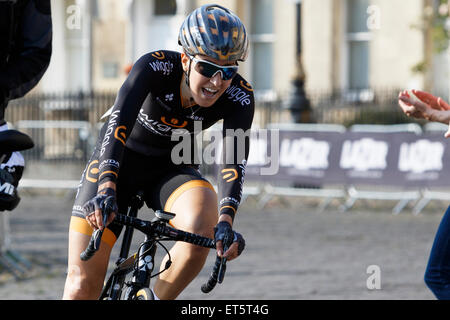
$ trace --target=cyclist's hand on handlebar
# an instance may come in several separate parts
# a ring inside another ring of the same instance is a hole
[[[241,254],[245,247],[245,241],[242,235],[232,230],[231,224],[225,221],[220,221],[214,229],[215,234],[216,248],[218,256],[221,257],[227,258],[228,261],[237,258]],[[232,243],[224,244],[223,242],[228,239]],[[224,246],[228,246],[228,250],[224,252]]]
[[[115,214],[117,210],[116,198],[114,189],[110,188],[106,188],[99,191],[95,197],[88,201],[83,205],[83,211],[86,216],[86,220],[93,229],[103,229],[110,223],[114,220]],[[113,204],[112,212],[111,212],[105,225],[103,225],[103,221],[102,208],[104,204],[107,199]]]

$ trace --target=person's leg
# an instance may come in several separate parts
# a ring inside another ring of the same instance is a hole
[[[213,238],[213,229],[216,224],[218,219],[217,196],[212,186],[206,180],[191,180],[181,185],[171,194],[166,203],[163,210],[175,213],[176,217],[170,222],[173,226],[179,229],[190,232]],[[154,286],[154,292],[159,299],[175,299],[198,274],[201,270],[206,260],[210,249],[205,248],[182,242],[177,242],[170,251],[172,262],[171,267],[160,275]],[[162,269],[165,265],[166,257],[161,264]]]
[[[112,225],[105,229],[99,250],[89,261],[82,261],[79,256],[86,248],[89,242],[93,230],[85,219],[82,207],[84,203],[96,195],[97,191],[98,168],[97,149],[94,152],[83,173],[81,181],[73,207],[69,230],[68,263],[67,274],[64,291],[63,299],[98,299],[102,288],[108,265],[111,250],[121,230],[117,225]]]
[[[100,295],[106,273],[112,246],[116,238],[109,229],[105,229],[100,248],[90,260],[86,261],[81,261],[80,256],[81,252],[85,250],[89,242],[92,230],[85,219],[76,216],[72,216],[69,234],[68,265],[67,276],[64,289],[63,299],[79,299],[83,300],[98,299]]]
[[[425,283],[438,299],[443,299],[447,300],[450,299],[450,206],[445,213],[438,228],[431,251],[424,278]]]

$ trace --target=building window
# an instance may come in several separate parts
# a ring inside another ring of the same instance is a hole
[[[252,85],[256,92],[267,91],[271,91],[273,87],[272,78],[273,80],[273,43],[275,38],[273,31],[273,0],[251,0],[251,22],[250,24],[251,54],[252,59],[251,70]]]
[[[347,0],[347,8],[346,12],[347,16],[346,36],[347,42],[347,53],[348,88],[351,89],[360,90],[369,88],[369,49],[370,33],[367,24],[369,0]]]
[[[102,68],[103,78],[117,78],[119,73],[119,67],[117,62],[103,62]]]
[[[156,16],[163,15],[175,15],[176,13],[177,7],[176,0],[154,0],[154,13]]]

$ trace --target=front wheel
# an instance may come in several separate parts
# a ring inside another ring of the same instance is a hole
[[[154,300],[154,296],[152,292],[149,288],[144,288],[140,289],[136,292],[132,289],[134,288],[129,288],[126,297],[127,300]]]
[[[143,288],[138,291],[135,296],[135,300],[154,300],[154,296],[152,291],[148,288]]]

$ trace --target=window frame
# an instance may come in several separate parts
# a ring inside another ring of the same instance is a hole
[[[276,37],[275,32],[274,9],[275,3],[272,3],[272,17],[272,31],[269,33],[253,33],[252,27],[253,25],[252,17],[253,1],[245,1],[245,10],[249,28],[250,28],[249,33],[250,49],[248,69],[250,77],[250,81],[254,89],[254,94],[261,100],[273,100],[275,96],[274,83],[273,85],[274,71],[274,50]],[[272,66],[270,84],[270,89],[260,89],[256,87],[255,77],[255,71],[253,67],[254,58],[254,54],[255,44],[270,44],[272,49],[271,60]]]
[[[342,61],[343,71],[343,81],[344,87],[349,93],[356,92],[360,92],[364,96],[369,96],[366,91],[371,91],[370,86],[370,43],[373,38],[373,34],[369,29],[366,31],[349,32],[348,29],[348,23],[347,25],[349,10],[349,0],[343,2],[343,7],[342,13],[343,17],[342,21],[344,25],[343,29],[343,57]],[[350,76],[350,44],[353,42],[367,42],[368,48],[368,55],[367,59],[368,63],[367,76],[367,88],[352,88],[350,85],[351,81]],[[365,10],[363,14],[367,15],[367,10]],[[370,0],[369,1],[368,6],[370,6]]]

